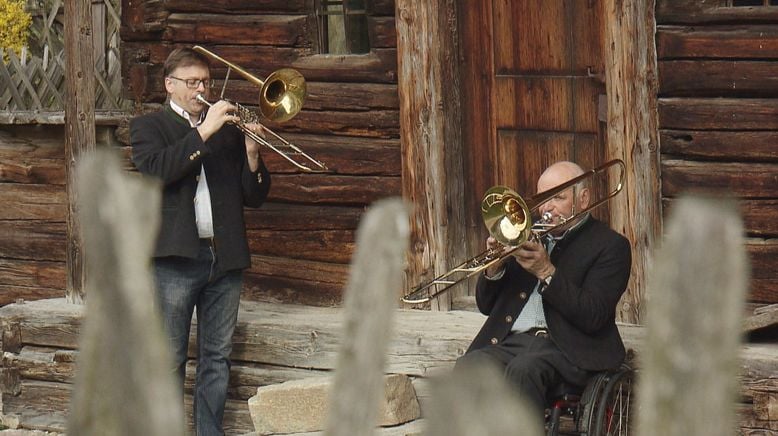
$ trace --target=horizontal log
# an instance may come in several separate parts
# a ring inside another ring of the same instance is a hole
[[[66,232],[65,223],[44,221],[3,221],[0,227],[0,258],[54,261],[65,261]]]
[[[248,51],[246,46],[232,45],[216,45],[209,47],[213,52],[248,71],[261,77],[265,77],[279,68],[290,67],[300,71],[308,81],[319,82],[397,83],[397,50],[393,48],[376,48],[363,55],[320,55],[301,48],[261,46],[253,46]],[[128,91],[129,95],[146,95],[145,87],[162,77],[162,66],[175,45],[163,41],[129,42],[122,46],[122,76],[129,79],[125,85],[129,87]],[[213,64],[211,74],[215,78],[223,78],[227,69]]]
[[[267,256],[251,255],[252,266],[246,271],[248,272],[273,277],[314,280],[319,282],[332,284],[344,287],[349,265],[329,262],[317,262],[286,258]]]
[[[39,130],[27,128],[19,128],[7,131],[0,131],[0,160],[21,161],[28,158],[41,159],[62,159],[64,155],[64,142],[63,135],[64,131],[55,127],[46,127],[46,134],[42,134]]]
[[[348,264],[300,260],[284,257],[274,257],[253,255],[251,268],[245,273],[242,295],[242,301],[300,304],[315,306],[335,306],[340,304],[348,275]]]
[[[338,306],[342,303],[343,291],[343,286],[335,284],[297,278],[270,276],[252,273],[247,273],[244,277],[244,288],[241,294],[242,301],[253,302],[291,304],[324,307]]]
[[[778,430],[778,421],[768,421],[759,419],[756,415],[753,406],[749,404],[737,404],[737,410],[740,428],[738,435],[747,436],[762,436],[775,434]]]
[[[337,229],[355,231],[364,211],[364,207],[347,207],[300,205],[276,203],[265,203],[260,209],[247,208],[244,212],[247,230],[273,230],[294,231],[321,230],[333,230]]]
[[[21,386],[21,393],[15,396],[13,395],[3,394],[3,413],[11,415],[19,415],[21,428],[26,429],[61,433],[66,430],[68,412],[72,390],[72,385],[65,383],[23,380]],[[246,401],[227,400],[224,417],[224,429],[227,434],[245,434],[254,430]],[[192,406],[191,396],[187,395],[184,399],[185,409],[190,426]]]
[[[778,237],[778,200],[743,200],[739,200],[741,216],[743,220],[746,235],[754,237]],[[673,208],[674,199],[670,198],[663,198],[663,208],[665,212],[669,211]]]
[[[306,11],[308,7],[308,0],[212,0],[205,2],[194,2],[183,0],[167,0],[163,3],[168,10],[176,12],[207,12],[241,14],[258,14],[262,13],[271,14],[279,14]]]
[[[21,428],[25,429],[59,433],[64,432],[66,428],[68,407],[72,390],[71,385],[62,383],[38,381],[22,380],[20,395],[2,394],[3,413],[7,415],[18,415]]]
[[[301,111],[297,116],[283,124],[284,129],[289,132],[304,133],[311,133],[327,135],[340,135],[379,138],[399,138],[399,110],[375,110],[366,112],[314,111]],[[281,125],[271,122],[266,122],[267,126],[274,130]]]
[[[236,361],[285,366],[290,368],[333,369],[342,325],[342,309],[246,302],[242,304],[235,336],[236,346],[232,356]],[[395,315],[395,328],[388,352],[387,372],[419,376],[428,375],[436,369],[450,369],[458,356],[462,354],[485,319],[481,314],[461,311],[437,312],[398,309]],[[76,349],[78,331],[72,327],[79,324],[85,306],[69,304],[63,299],[32,302],[20,305],[14,304],[0,308],[0,321],[5,327],[10,323],[19,323],[23,345],[41,345],[63,349]],[[778,343],[755,343],[742,345],[741,373],[745,381],[774,377],[774,364],[778,351]],[[619,328],[627,348],[639,354],[639,347],[644,334],[643,328],[620,324]],[[41,331],[58,332],[56,336],[48,335],[45,341],[41,339]]]
[[[752,279],[750,284],[749,297],[749,301],[771,304],[778,303],[778,279],[773,278],[769,279]]]
[[[728,7],[731,0],[711,0],[702,2],[698,0],[656,0],[656,24],[694,24],[717,23],[739,23],[750,22],[762,24],[768,22],[778,22],[778,9],[766,7]]]
[[[391,196],[399,196],[401,192],[401,177],[349,176],[308,174],[306,175],[275,175],[272,179],[272,187],[269,194],[269,201],[314,204],[348,205],[359,206],[368,205],[379,199]]]
[[[725,58],[736,59],[778,59],[778,30],[776,26],[764,25],[750,25],[748,26],[717,26],[713,29],[707,28],[663,26],[657,26],[657,56],[659,61],[672,59],[705,58],[721,59]]]
[[[401,175],[400,146],[399,139],[390,139],[326,135],[314,135],[286,132],[281,129],[274,128],[273,131],[301,149],[312,157],[324,163],[332,174],[350,175],[397,176]],[[277,153],[269,149],[262,147],[262,158],[272,173],[300,173],[297,168]],[[136,171],[131,161],[131,147],[126,146],[121,149],[123,160],[123,168],[127,170]],[[311,165],[306,159],[291,155],[297,161]],[[121,138],[129,143],[129,137]]]
[[[45,381],[63,383],[72,383],[75,373],[75,363],[74,359],[59,359],[58,356],[67,353],[75,355],[78,352],[71,350],[62,350],[55,348],[48,348],[42,347],[28,346],[22,348],[18,354],[14,353],[4,353],[2,360],[3,367],[16,369],[22,378],[29,380]]]
[[[664,97],[679,96],[720,97],[774,97],[778,95],[778,65],[774,62],[713,60],[674,60],[672,61],[660,61],[658,65],[659,73],[660,95]]]
[[[354,231],[350,230],[307,230],[303,232],[294,231],[252,230],[248,231],[249,245],[252,254],[267,256],[277,256],[303,260],[310,260],[337,263],[348,263],[355,248]]]
[[[661,153],[665,156],[696,158],[733,161],[773,161],[778,162],[778,150],[775,146],[778,141],[778,131],[715,131],[693,130],[660,130]]]
[[[347,85],[335,82],[312,82],[306,78],[306,86],[308,94],[303,107],[303,111],[365,111],[391,109],[399,109],[399,102],[396,84],[376,83],[351,83]],[[260,89],[246,80],[236,80],[234,73],[229,80],[223,96],[228,100],[251,106],[256,106],[259,100]],[[166,94],[163,82],[158,80],[148,84],[149,100],[156,101],[164,101]],[[223,76],[219,76],[212,91],[213,99],[220,94],[224,83]],[[266,76],[250,71],[248,72],[265,81]]]
[[[664,129],[693,130],[778,130],[778,99],[745,99],[723,98],[660,98],[658,104],[660,128]]]
[[[5,353],[2,360],[4,368],[16,370],[22,379],[73,384],[74,380],[78,350],[64,350],[48,347],[25,346],[17,353]],[[325,373],[317,371],[256,364],[249,362],[232,361],[228,390],[228,398],[235,400],[246,400],[255,394],[258,387],[299,379],[324,375]],[[187,364],[185,384],[185,390],[191,394],[195,376],[196,360],[195,348],[191,348],[191,359]]]
[[[66,178],[65,169],[63,160],[35,159],[29,159],[24,162],[15,162],[6,160],[0,161],[0,183],[5,182],[37,184],[55,184],[64,185]]]
[[[121,21],[120,34],[123,41],[140,40],[146,40],[159,37],[164,29],[166,17],[170,14],[166,7],[168,2],[161,2],[157,0],[139,0],[135,1],[122,2],[121,10]]]
[[[309,46],[310,42],[305,39],[309,22],[309,15],[276,15],[244,14],[237,15],[193,13],[173,13],[168,16],[162,39],[178,43],[184,42],[206,44],[222,43],[252,45],[260,41],[264,44],[275,46]]]
[[[674,197],[689,192],[696,192],[717,195],[733,195],[746,199],[771,199],[778,198],[778,164],[736,163],[703,162],[663,159],[661,163],[662,183],[662,195],[666,197]]]
[[[36,288],[47,288],[59,290],[64,288],[66,270],[64,262],[55,262],[36,260],[33,261],[4,258],[0,258],[0,284],[7,286],[29,287]],[[4,297],[0,294],[0,300]]]
[[[747,250],[751,258],[751,277],[757,279],[773,279],[778,280],[778,239],[766,239],[748,238],[746,241]]]
[[[41,220],[65,222],[67,209],[67,194],[64,185],[52,185],[9,183],[0,183],[0,204],[4,204],[0,211],[0,220]],[[64,165],[64,158],[60,163]]]
[[[25,286],[0,284],[0,306],[21,301],[31,301],[56,298],[62,297],[66,294],[64,276],[63,280],[57,288]]]

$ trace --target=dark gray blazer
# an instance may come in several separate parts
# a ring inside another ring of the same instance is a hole
[[[196,257],[199,249],[199,238],[195,220],[194,201],[201,164],[205,169],[212,205],[215,247],[219,268],[222,272],[250,267],[250,257],[243,215],[243,206],[258,207],[266,200],[270,187],[270,175],[261,161],[257,172],[251,172],[247,160],[243,135],[235,126],[226,125],[204,143],[195,128],[166,105],[164,110],[134,118],[130,124],[130,134],[133,162],[140,172],[160,179],[163,183],[162,220],[154,257],[178,256],[192,258]]]
[[[628,240],[600,221],[590,217],[581,226],[575,229],[557,244],[551,255],[551,260],[557,269],[550,284],[543,292],[543,307],[551,338],[572,362],[583,369],[595,371],[616,368],[621,364],[625,356],[625,350],[615,323],[615,315],[617,304],[627,285],[631,266],[631,250]],[[468,351],[484,347],[496,340],[501,341],[507,336],[514,321],[525,305],[538,280],[511,259],[502,278],[496,281],[487,280],[482,273],[477,282],[476,299],[480,311],[489,317],[471,345]]]

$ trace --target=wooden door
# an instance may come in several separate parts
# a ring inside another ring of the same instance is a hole
[[[587,170],[603,163],[605,155],[605,125],[600,120],[607,111],[601,102],[605,102],[604,70],[602,50],[603,18],[600,1],[595,0],[463,0],[459,2],[461,22],[462,52],[465,65],[463,87],[465,128],[464,135],[466,157],[468,222],[470,251],[477,252],[487,234],[481,222],[479,208],[482,195],[491,186],[497,184],[508,185],[529,198],[536,193],[536,181],[543,169],[557,160],[573,160]],[[607,210],[600,210],[595,215],[607,218]]]

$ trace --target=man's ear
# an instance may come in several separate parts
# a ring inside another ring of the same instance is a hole
[[[590,189],[588,187],[581,189],[579,196],[580,202],[579,204],[582,209],[588,208],[591,203],[591,193]]]
[[[173,90],[173,80],[167,77],[165,77],[164,80],[164,84],[168,95],[172,94]]]

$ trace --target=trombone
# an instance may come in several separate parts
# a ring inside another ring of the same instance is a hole
[[[624,162],[619,159],[614,159],[598,167],[588,171],[562,184],[534,196],[526,201],[516,192],[505,186],[494,186],[487,191],[482,200],[481,209],[482,218],[491,236],[500,242],[501,246],[486,250],[454,267],[449,271],[424,284],[418,286],[402,298],[402,302],[409,304],[422,304],[443,293],[457,284],[475,275],[510,256],[525,242],[531,238],[539,241],[551,232],[610,200],[623,190],[626,180],[626,170]],[[534,225],[532,219],[532,212],[561,192],[588,179],[607,172],[614,166],[619,166],[618,184],[604,196],[580,211],[573,210],[572,216],[562,218],[561,222],[556,225],[551,224],[552,215],[547,211]]]
[[[261,114],[267,119],[276,122],[288,121],[299,113],[307,94],[305,79],[298,71],[290,68],[282,68],[270,74],[264,81],[252,75],[235,64],[231,63],[210,51],[200,46],[193,46],[193,50],[216,60],[227,66],[227,72],[219,98],[223,99],[230,73],[233,69],[248,81],[260,87],[259,106]],[[234,124],[247,136],[258,143],[271,149],[303,172],[313,173],[329,172],[325,164],[309,155],[298,147],[258,122],[259,118],[256,113],[237,103],[231,102],[236,108],[239,121]],[[252,123],[256,123],[261,125],[263,129],[276,139],[280,143],[274,144],[251,130],[246,125]],[[206,100],[204,96],[200,94],[195,98],[209,107],[213,105]],[[296,160],[293,156],[300,156],[304,159]]]

